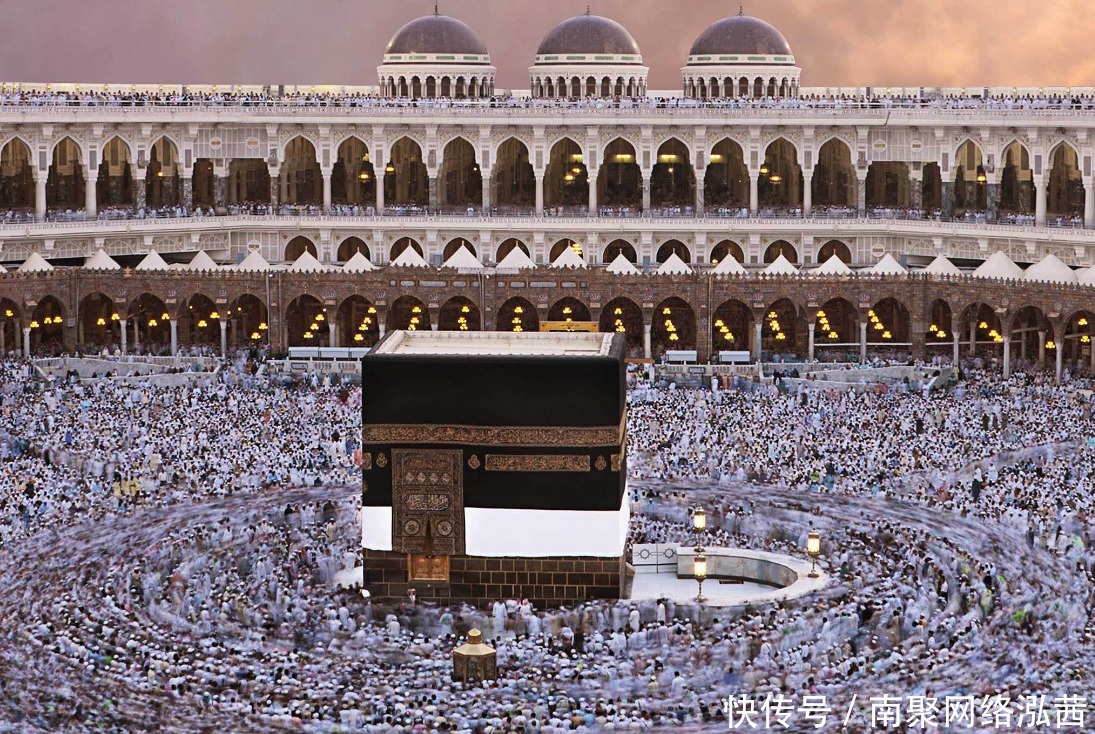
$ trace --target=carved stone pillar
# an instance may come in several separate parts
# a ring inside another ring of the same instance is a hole
[[[97,195],[96,191],[97,183],[97,171],[92,171],[85,168],[85,211],[88,218],[93,218],[97,216]]]
[[[134,203],[136,208],[141,209],[147,207],[147,189],[145,172],[141,171],[134,180]]]
[[[227,206],[228,176],[215,175],[214,180],[214,202],[215,208],[219,211],[225,210]]]
[[[812,182],[813,170],[809,171],[803,171],[803,204],[802,211],[803,217],[807,217],[811,216],[812,210]]]
[[[986,210],[988,221],[996,221],[998,217],[998,210],[1000,194],[1000,184],[988,183],[986,186]]]
[[[189,212],[193,207],[193,180],[189,177],[185,177],[181,179],[181,205]]]
[[[47,210],[47,197],[46,193],[47,175],[40,172],[35,172],[35,215],[37,221],[44,221]]]
[[[941,204],[942,216],[945,218],[953,216],[953,184],[945,181],[941,185]]]
[[[588,177],[588,212],[589,216],[596,216],[598,212],[598,193],[597,189],[598,169],[587,169]]]
[[[1036,188],[1036,201],[1035,222],[1036,226],[1044,226],[1046,222],[1047,204],[1047,186],[1044,180],[1035,179],[1034,184]]]

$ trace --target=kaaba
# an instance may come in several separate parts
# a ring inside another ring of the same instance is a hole
[[[362,361],[362,422],[364,583],[374,598],[400,599],[413,586],[419,599],[480,604],[497,599],[526,598],[545,607],[591,599],[620,597],[629,511],[626,489],[626,417],[625,340],[620,334],[398,331],[387,334]]]

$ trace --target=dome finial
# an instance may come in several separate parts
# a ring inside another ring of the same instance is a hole
[[[439,4],[438,0],[435,0],[435,16],[439,16]]]
[[[586,15],[589,16],[591,15],[591,6],[588,2],[587,4],[587,8]]]
[[[739,11],[738,16],[743,18],[744,14],[744,9],[743,5],[739,5]]]

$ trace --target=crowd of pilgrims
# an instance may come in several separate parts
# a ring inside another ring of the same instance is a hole
[[[667,725],[727,725],[723,699],[733,695],[827,695],[835,711],[822,730],[837,731],[849,696],[861,698],[856,720],[866,729],[869,696],[965,694],[1021,701],[1044,694],[1047,720],[1059,696],[1095,690],[1093,563],[1095,504],[1087,438],[1095,435],[1085,383],[1056,386],[1037,373],[1001,377],[970,367],[951,391],[828,392],[820,386],[713,392],[640,382],[629,391],[630,543],[695,543],[689,508],[703,504],[710,518],[705,545],[754,548],[803,556],[808,530],[822,532],[826,590],[801,600],[724,611],[664,600],[588,600],[571,608],[535,609],[527,600],[501,599],[486,608],[440,608],[423,598],[386,607],[334,582],[358,558],[360,389],[312,379],[291,386],[270,382],[243,356],[186,387],[38,378],[26,363],[0,362],[0,579],[7,591],[0,599],[0,730],[224,731],[638,731]],[[497,649],[500,680],[484,685],[451,682],[451,650],[478,627]],[[981,720],[970,731],[997,729]]]
[[[803,94],[795,96],[747,96],[705,99],[651,96],[534,98],[503,94],[480,98],[442,98],[384,97],[358,92],[315,91],[283,93],[247,90],[216,90],[202,91],[179,87],[155,92],[134,90],[23,90],[18,87],[0,92],[0,106],[81,106],[261,107],[411,108],[426,109],[480,108],[503,109],[575,109],[585,111],[601,109],[752,109],[765,108],[788,109],[883,109],[1030,110],[1095,110],[1095,97],[1085,93],[1043,93],[910,95],[906,94]]]

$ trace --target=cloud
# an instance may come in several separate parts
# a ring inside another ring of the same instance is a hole
[[[388,39],[401,24],[433,10],[433,0],[309,0],[188,0],[41,0],[7,6],[0,36],[0,67],[8,81],[70,81],[124,83],[376,84],[376,69]],[[1050,3],[1001,0],[745,0],[746,12],[771,22],[789,39],[808,86],[1021,86],[1082,85],[1095,78],[1095,59],[1085,53],[1095,32],[1095,14],[1089,13],[1088,0],[1056,0]],[[637,39],[649,67],[651,89],[678,89],[681,67],[693,40],[711,23],[734,10],[726,0],[591,0],[593,12],[620,20]],[[536,45],[556,22],[585,11],[586,0],[440,0],[441,11],[470,23],[484,39],[499,70],[498,87],[524,88]]]

